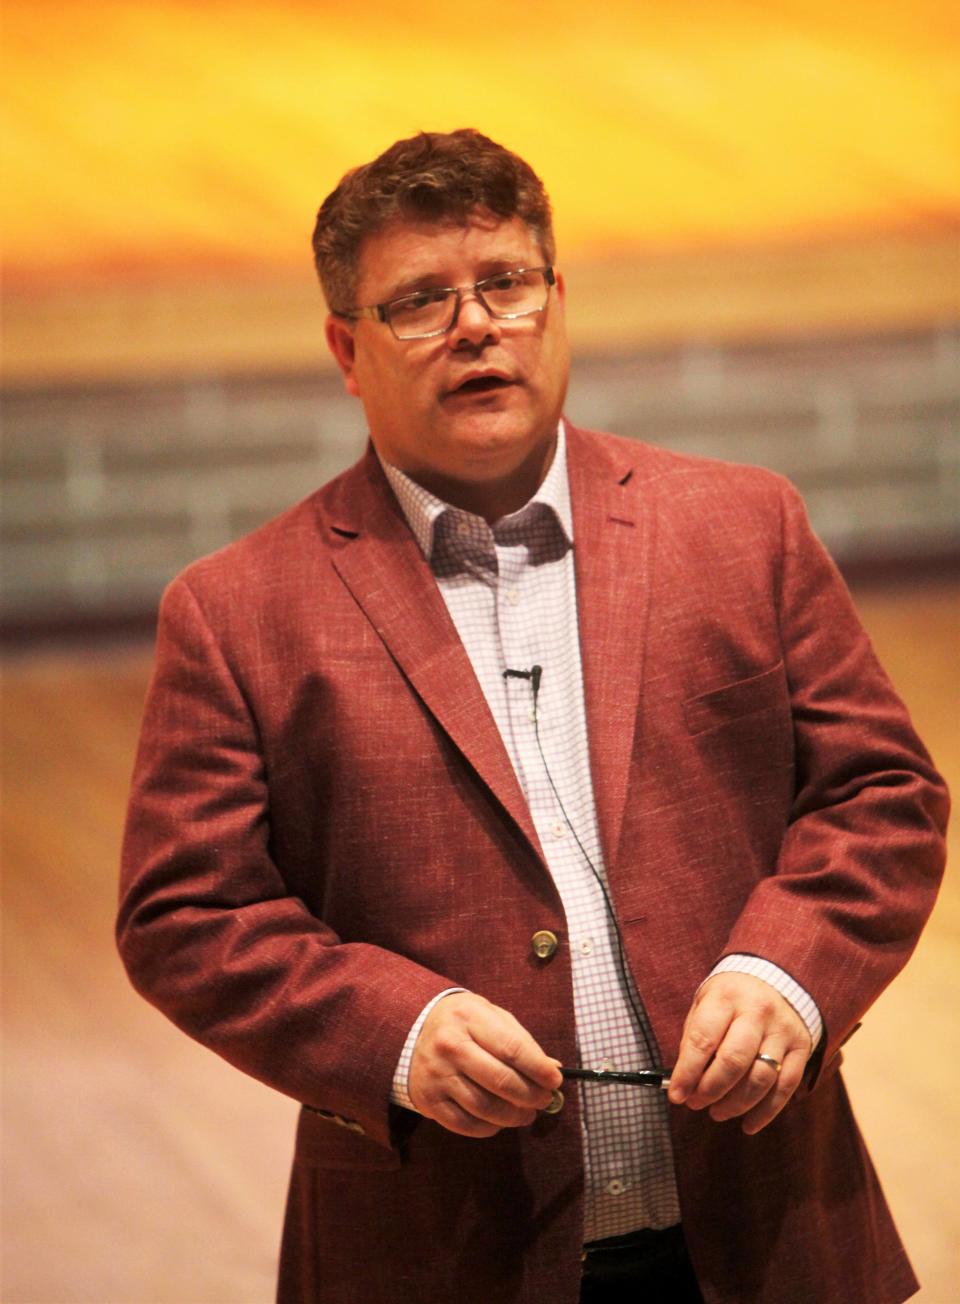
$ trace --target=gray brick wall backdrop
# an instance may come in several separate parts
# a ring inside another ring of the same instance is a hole
[[[188,561],[237,537],[304,496],[355,458],[364,445],[362,410],[343,392],[337,375],[325,373],[50,387],[10,387],[4,399],[1,621],[7,637],[20,638],[42,631],[115,626],[149,619],[164,584]],[[568,412],[575,420],[677,449],[768,466],[788,475],[804,493],[817,529],[843,565],[910,563],[921,569],[960,556],[960,330],[945,328],[864,337],[672,348],[575,359]]]

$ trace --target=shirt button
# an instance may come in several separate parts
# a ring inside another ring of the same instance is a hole
[[[617,1196],[623,1193],[626,1189],[626,1183],[620,1179],[613,1179],[607,1184],[606,1189],[609,1194]]]
[[[593,946],[592,939],[587,938],[582,940],[578,945],[579,952],[585,956],[591,954],[593,950]]]
[[[527,712],[529,721],[532,723],[537,723],[538,713],[534,707],[530,707]],[[542,723],[542,715],[540,718]]]
[[[601,1072],[616,1072],[616,1066],[613,1061],[606,1059],[600,1063],[598,1067]]]
[[[506,591],[506,599],[509,604],[514,607],[518,605],[520,600],[519,592],[515,589],[511,589]]]
[[[561,821],[559,820],[554,822],[551,828],[551,831],[554,837],[559,839],[564,837],[566,832],[566,825]]]

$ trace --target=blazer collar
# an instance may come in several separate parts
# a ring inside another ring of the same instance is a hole
[[[654,541],[654,515],[649,502],[649,481],[640,493],[642,446],[606,439],[568,425],[568,457],[574,524],[578,614],[591,768],[601,840],[608,871],[616,864],[640,705],[649,615]]]
[[[335,484],[335,492],[327,510],[327,527],[332,535],[334,567],[420,699],[517,826],[542,862],[543,856],[530,814],[508,755],[472,667],[433,576],[389,486],[375,453],[369,447],[365,458]]]

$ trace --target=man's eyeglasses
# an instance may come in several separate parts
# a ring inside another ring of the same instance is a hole
[[[553,266],[535,268],[521,268],[500,272],[466,287],[447,287],[427,288],[375,305],[335,314],[351,319],[366,317],[386,323],[398,340],[422,339],[445,334],[456,324],[463,295],[473,294],[492,318],[509,320],[542,312],[546,306],[550,288],[556,281]]]

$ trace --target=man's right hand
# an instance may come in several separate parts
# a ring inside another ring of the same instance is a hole
[[[417,1111],[457,1134],[479,1138],[492,1136],[504,1127],[525,1127],[550,1103],[552,1091],[560,1086],[562,1079],[557,1062],[549,1057],[511,1014],[474,993],[462,992],[443,997],[430,1012],[415,1043],[408,1080],[408,1094]]]

